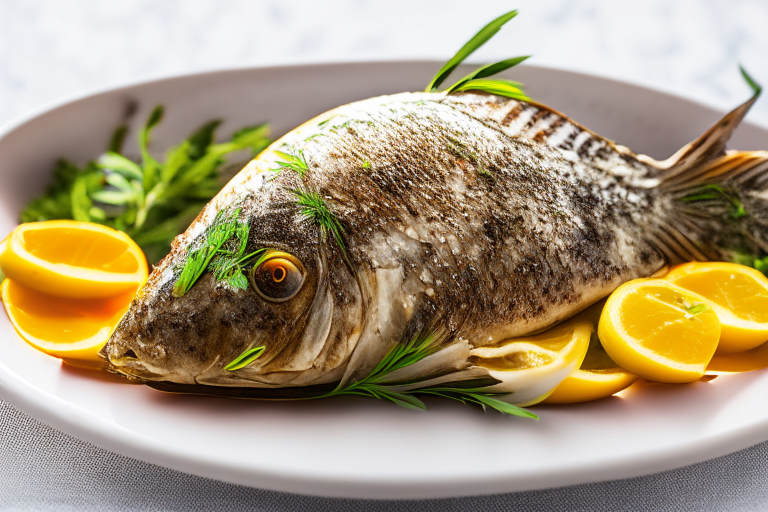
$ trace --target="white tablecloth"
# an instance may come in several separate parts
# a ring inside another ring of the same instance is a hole
[[[715,511],[768,510],[768,442],[730,455],[688,467],[644,477],[538,491],[455,499],[389,502],[322,498],[287,494],[239,486],[198,477],[131,459],[99,448],[71,437],[41,423],[5,403],[0,401],[0,510],[100,511],[231,511],[298,512],[345,511],[462,512],[478,510],[499,511]]]
[[[587,72],[664,89],[727,110],[749,95],[736,69],[742,62],[758,81],[768,86],[768,3],[763,0],[710,0],[693,2],[656,0],[614,2],[610,0],[490,1],[336,0],[332,1],[164,0],[101,1],[97,0],[0,0],[0,123],[59,98],[149,77],[227,67],[325,61],[434,58],[447,59],[478,27],[508,9],[519,8],[522,14],[474,57],[484,61],[531,53],[535,63]],[[0,510],[313,510],[436,510],[768,510],[768,443],[704,463],[643,478],[505,495],[420,502],[368,502],[295,496],[226,484],[180,473],[107,452],[58,432],[0,401]],[[768,126],[768,101],[762,100],[748,118]]]

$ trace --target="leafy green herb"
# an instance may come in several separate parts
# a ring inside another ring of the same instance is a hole
[[[214,143],[214,134],[221,121],[211,121],[197,130],[187,139],[167,152],[164,161],[159,161],[150,154],[148,149],[153,129],[161,122],[164,113],[162,107],[156,107],[139,133],[138,138],[141,160],[138,164],[120,153],[127,130],[125,126],[120,126],[115,130],[107,152],[81,168],[65,160],[57,162],[51,182],[44,195],[31,201],[21,214],[21,222],[28,222],[58,219],[72,219],[103,224],[125,232],[140,245],[150,262],[158,261],[166,254],[174,237],[184,230],[202,208],[221,189],[220,168],[228,154],[247,149],[256,154],[268,145],[268,127],[264,125],[245,128],[234,133],[230,141],[218,144]]]
[[[259,346],[247,350],[227,365],[223,370],[230,371],[235,371],[244,368],[259,358],[262,353],[264,352],[265,348],[264,346]]]
[[[697,303],[689,307],[684,308],[689,315],[694,316],[707,310],[708,306],[705,304],[701,303]]]
[[[734,192],[718,184],[707,184],[700,187],[695,191],[679,199],[683,202],[692,202],[705,201],[724,200],[730,203],[731,209],[730,216],[734,219],[738,219],[748,215],[742,203]]]
[[[762,90],[762,86],[757,83],[747,72],[743,66],[740,66],[740,70],[744,79],[747,83],[753,90],[755,96],[761,95]]]
[[[308,170],[308,166],[302,150],[288,152],[278,151],[276,149],[275,153],[285,160],[276,162],[280,166],[274,171],[281,171],[286,169],[295,171],[303,179]]]
[[[756,269],[761,272],[768,277],[768,256],[762,258],[753,260],[752,266]]]
[[[498,74],[498,73],[515,66],[531,57],[529,56],[520,56],[484,66],[469,74],[447,89],[448,94],[449,93],[461,90],[467,90],[471,88],[463,87],[469,82],[481,79]],[[510,84],[514,84],[519,89],[523,85],[517,82],[509,82]]]
[[[458,384],[454,386],[438,386],[422,388],[401,392],[402,385],[386,383],[384,378],[393,372],[418,362],[440,350],[441,337],[430,334],[420,334],[407,343],[395,345],[366,378],[335,390],[318,398],[343,395],[367,396],[387,400],[409,409],[426,409],[425,404],[414,395],[418,394],[439,396],[465,403],[475,403],[485,408],[490,407],[504,414],[538,419],[536,415],[526,410],[503,401],[496,398],[499,394],[486,391],[481,388],[463,388]]]
[[[342,235],[344,229],[340,222],[334,213],[330,210],[325,201],[319,194],[299,189],[295,189],[290,192],[296,197],[297,203],[303,216],[308,220],[319,227],[321,231],[324,235],[330,234],[333,238],[341,251],[347,263],[351,266]]]
[[[492,80],[478,79],[469,81],[452,91],[455,92],[473,90],[485,92],[523,101],[530,101],[530,99],[519,87],[519,83],[506,80]]]
[[[513,10],[499,17],[492,21],[484,27],[472,38],[441,68],[426,88],[426,92],[436,91],[445,80],[465,59],[489,40],[500,30],[502,26],[512,19],[518,14],[518,10]]]
[[[245,290],[249,284],[243,274],[243,270],[248,261],[259,254],[263,253],[266,249],[260,249],[249,254],[245,254],[250,231],[250,227],[247,221],[239,218],[241,209],[237,208],[229,212],[219,211],[213,222],[202,236],[200,245],[190,250],[175,284],[173,292],[174,296],[180,297],[186,294],[189,290],[206,271],[212,271],[216,280],[224,283],[236,290]]]
[[[487,78],[517,65],[531,57],[529,56],[521,56],[508,59],[483,66],[464,77],[445,90],[447,94],[464,91],[480,91],[523,101],[531,101],[523,91],[521,83],[507,80],[491,80]],[[439,86],[464,59],[490,39],[507,22],[517,15],[517,11],[511,11],[494,20],[483,28],[467,43],[457,53],[438,73],[426,88],[427,92],[437,91]]]

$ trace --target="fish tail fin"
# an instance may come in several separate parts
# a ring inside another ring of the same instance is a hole
[[[666,162],[660,162],[657,187],[666,199],[662,220],[651,235],[655,243],[671,262],[721,260],[744,262],[768,255],[768,151],[725,151],[725,145],[762,90],[742,69],[745,77],[754,91],[753,97],[728,114],[700,137],[683,148]]]

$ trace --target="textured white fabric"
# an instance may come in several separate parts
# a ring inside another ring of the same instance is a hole
[[[61,433],[0,401],[0,510],[83,511],[262,511],[267,512],[376,511],[461,512],[478,510],[501,511],[713,511],[768,510],[768,442],[730,455],[684,468],[645,477],[538,491],[467,498],[415,501],[376,501],[333,499],[294,495],[244,487],[190,475],[128,458],[99,448]]]

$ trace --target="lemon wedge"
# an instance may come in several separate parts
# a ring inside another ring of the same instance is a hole
[[[694,293],[662,279],[638,279],[621,285],[608,299],[601,315],[598,330],[598,336],[608,355],[622,367],[638,376],[660,382],[676,383],[691,382],[701,378],[714,354],[720,337],[720,324],[716,313],[708,300]]]
[[[528,406],[541,402],[575,369],[580,366],[586,353],[593,326],[590,321],[579,319],[572,319],[537,335],[506,340],[496,345],[476,348],[471,351],[470,362],[488,370],[489,374],[501,382],[486,389],[491,392],[506,393],[500,399],[519,406]]]
[[[72,298],[104,298],[134,290],[147,279],[148,269],[146,260],[140,248],[124,233],[102,225],[66,220],[20,224],[0,247],[0,267],[6,278],[32,289],[54,296]]]
[[[67,360],[81,367],[85,363],[100,363],[99,351],[107,341],[112,331],[128,308],[136,290],[132,290],[106,299],[74,299],[50,296],[6,278],[0,286],[0,292],[5,310],[12,324],[20,336],[32,346],[50,355]]]
[[[574,370],[542,403],[549,404],[567,404],[591,401],[607,397],[625,389],[635,382],[639,377],[623,369],[610,358],[600,342],[597,333],[597,326],[605,301],[601,301],[578,316],[587,319],[593,324],[594,329],[591,335],[586,355],[579,369]]]
[[[695,262],[676,266],[664,278],[709,300],[719,319],[721,326],[721,333],[717,353],[741,352],[755,348],[768,340],[768,279],[759,271],[739,264],[719,262]]]

